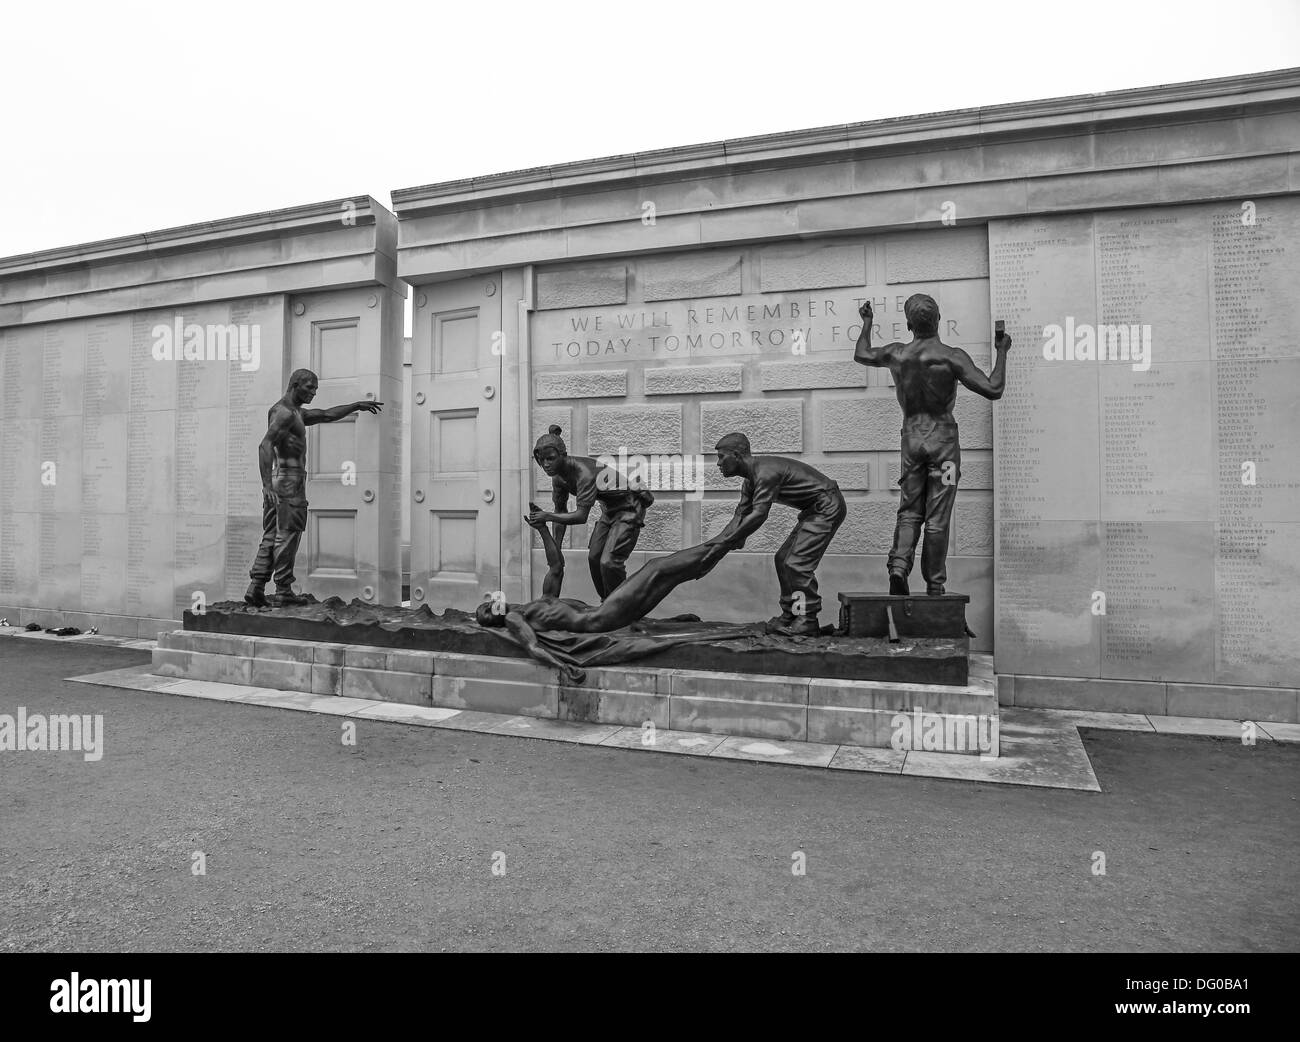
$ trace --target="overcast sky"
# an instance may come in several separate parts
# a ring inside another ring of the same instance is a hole
[[[388,206],[391,189],[574,160],[776,131],[1300,66],[1300,0],[1107,0],[1000,2],[737,2],[468,2],[289,3],[235,0],[210,5],[140,2],[55,3],[29,0],[0,14],[0,187],[7,204],[0,228],[0,257],[367,192]]]

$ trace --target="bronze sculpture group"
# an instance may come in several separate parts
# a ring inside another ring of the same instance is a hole
[[[728,552],[738,549],[765,523],[774,502],[799,510],[797,522],[775,556],[781,612],[765,625],[768,633],[790,637],[818,636],[821,604],[815,572],[848,511],[837,483],[805,462],[783,456],[754,454],[746,434],[727,433],[715,446],[722,475],[743,478],[736,513],[721,532],[700,544],[654,559],[628,577],[626,566],[655,498],[648,489],[630,487],[627,478],[594,458],[569,455],[559,426],[552,426],[535,444],[534,459],[552,481],[552,509],[546,512],[533,503],[523,520],[542,537],[548,565],[542,596],[523,605],[487,600],[475,612],[481,626],[503,627],[538,660],[562,666],[537,639],[537,632],[608,633],[643,619],[680,584],[706,576]],[[924,528],[921,568],[929,596],[944,594],[950,521],[960,475],[960,451],[953,411],[958,383],[993,401],[1003,394],[1007,353],[1012,342],[997,324],[994,368],[985,376],[964,350],[944,344],[938,336],[940,312],[932,296],[914,293],[903,308],[911,340],[872,347],[872,310],[869,300],[858,309],[863,323],[853,359],[864,366],[889,368],[902,412],[900,500],[893,543],[887,562],[890,594],[906,595],[917,543]],[[294,555],[305,524],[305,427],[335,421],[358,411],[378,412],[382,403],[366,401],[324,410],[303,409],[314,397],[318,382],[314,372],[297,370],[283,398],[272,407],[259,455],[264,491],[264,529],[245,599],[250,605],[265,606],[264,585],[274,577],[278,591],[270,603],[280,607],[304,602],[292,592]],[[566,527],[586,523],[597,501],[603,509],[589,539],[589,567],[600,604],[560,598],[564,564],[560,547]]]
[[[816,570],[848,510],[837,483],[807,463],[787,457],[753,454],[747,435],[732,432],[717,441],[718,467],[726,477],[744,477],[736,513],[723,531],[702,543],[654,560],[626,579],[625,564],[654,497],[634,490],[592,458],[568,456],[558,426],[537,441],[533,457],[553,481],[556,509],[548,513],[534,506],[524,520],[541,534],[549,563],[542,596],[524,605],[483,603],[475,614],[482,625],[507,627],[533,655],[545,661],[546,651],[537,645],[536,631],[609,632],[643,618],[679,584],[706,576],[727,553],[740,547],[766,520],[774,502],[799,509],[796,525],[775,556],[782,613],[767,622],[766,632],[795,638],[821,634]],[[995,339],[996,362],[990,375],[983,374],[964,350],[943,343],[938,335],[940,312],[932,296],[916,293],[907,300],[903,311],[913,340],[872,347],[872,310],[869,300],[859,310],[863,325],[853,360],[867,366],[889,368],[902,412],[900,500],[894,538],[887,564],[891,594],[906,595],[917,543],[924,528],[921,568],[929,595],[944,595],[950,520],[960,474],[960,452],[953,410],[958,383],[993,401],[1003,394],[1007,353],[1012,342],[999,325]],[[597,498],[610,510],[610,522],[595,527],[588,557],[600,606],[560,598],[564,560],[559,545],[565,523],[582,523]],[[570,514],[567,505],[569,492],[577,494],[578,509]],[[546,523],[556,524],[555,533],[546,532]]]

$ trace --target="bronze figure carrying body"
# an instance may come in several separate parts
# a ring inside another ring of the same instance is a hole
[[[306,461],[306,427],[320,423],[334,422],[360,411],[378,413],[383,402],[361,401],[322,410],[302,408],[314,399],[319,383],[317,375],[308,369],[298,369],[292,374],[284,396],[268,410],[268,429],[259,446],[259,464],[263,493],[263,533],[250,574],[251,581],[243,600],[253,607],[302,605],[308,602],[305,597],[293,594],[294,564],[301,536],[306,527],[308,502],[305,497]],[[277,591],[269,603],[265,595],[265,585],[274,576]]]
[[[629,488],[625,476],[591,458],[569,455],[558,425],[551,425],[547,433],[537,440],[533,458],[552,480],[554,509],[550,511],[534,510],[527,519],[530,525],[537,528],[537,522],[555,524],[554,537],[559,544],[566,526],[587,523],[593,505],[600,500],[601,514],[590,535],[588,558],[590,573],[598,596],[603,600],[616,590],[626,577],[626,563],[638,540],[647,510],[655,499],[648,490]],[[576,508],[569,511],[570,495],[576,496]],[[562,579],[563,563],[561,559],[558,576]]]
[[[726,477],[744,476],[741,498],[734,515],[724,530],[703,545],[712,547],[712,555],[706,559],[710,569],[724,553],[743,546],[747,538],[766,521],[773,502],[795,507],[800,511],[796,525],[774,557],[780,588],[781,615],[768,620],[768,632],[791,636],[817,636],[820,630],[817,617],[821,604],[815,571],[848,510],[837,483],[803,461],[776,455],[753,455],[748,437],[734,432],[717,441],[718,467]]]
[[[908,580],[922,524],[926,530],[920,567],[930,595],[945,594],[946,564],[950,524],[960,473],[960,451],[957,424],[952,415],[958,383],[992,401],[1001,398],[1004,389],[1006,358],[1012,339],[999,330],[995,339],[996,364],[986,377],[964,350],[944,344],[938,336],[940,314],[936,302],[927,294],[914,294],[905,302],[904,313],[913,338],[909,343],[894,342],[874,349],[871,345],[872,308],[869,300],[861,306],[862,329],[853,359],[866,366],[889,368],[902,412],[900,498],[895,534],[887,565],[891,594],[908,595]]]

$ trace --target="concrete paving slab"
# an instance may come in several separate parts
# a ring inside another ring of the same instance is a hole
[[[1109,730],[1121,730],[1154,732],[1154,728],[1147,716],[1140,714],[1132,714],[1069,710],[1032,710],[1036,713],[1050,714],[1072,723],[1077,726]]]
[[[900,774],[908,756],[908,752],[889,749],[870,748],[841,745],[828,765],[829,769],[853,771]]]
[[[183,682],[184,678],[163,677],[151,673],[151,664],[145,664],[127,667],[68,678],[69,682],[91,684],[128,689],[152,691],[166,691]]]
[[[436,707],[428,707],[399,703],[379,702],[368,708],[349,714],[353,718],[405,723],[427,726],[444,726],[444,722],[460,714],[459,710]]]
[[[156,647],[156,639],[142,639],[101,633],[95,634],[84,632],[80,634],[61,636],[47,633],[43,630],[28,631],[20,627],[8,626],[0,626],[0,637],[9,636],[29,639],[67,643],[89,644],[96,646],[119,647],[141,650],[149,650]]]
[[[806,766],[827,767],[840,746],[817,743],[782,741],[733,736],[727,738],[708,755],[712,757],[745,760],[770,763],[782,763]]]
[[[581,744],[600,744],[620,729],[619,725],[608,725],[552,720],[521,716],[513,716],[503,719],[497,718],[500,722],[485,731],[491,734],[509,734],[546,740],[566,741]]]
[[[246,689],[249,693],[232,701],[271,707],[291,709],[343,716],[372,707],[376,704],[369,700],[330,695],[320,695],[311,693],[254,688]]]
[[[454,710],[455,715],[438,722],[435,726],[439,728],[487,733],[502,722],[501,715],[472,710]]]
[[[240,696],[249,690],[240,686],[213,682],[188,679],[181,679],[168,689],[169,693],[192,697],[226,701],[238,701]]]
[[[1150,720],[1157,733],[1230,738],[1240,741],[1243,735],[1243,730],[1241,721],[1206,718],[1196,718],[1157,716],[1149,716]],[[1256,737],[1269,740],[1266,734],[1260,731],[1260,725],[1256,726]]]
[[[1000,716],[1000,756],[993,758],[926,752],[909,752],[902,771],[903,775],[1093,791],[1101,791],[1075,725],[1026,710],[1004,708]]]
[[[1266,721],[1258,723],[1257,727],[1275,741],[1282,742],[1300,742],[1300,724],[1296,724],[1280,722],[1270,722]]]
[[[646,732],[640,727],[623,727],[600,744],[604,746],[686,755],[707,755],[717,748],[728,736],[658,728],[653,732],[654,742],[646,745],[644,738]]]

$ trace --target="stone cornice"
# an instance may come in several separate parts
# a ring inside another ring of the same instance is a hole
[[[280,238],[290,235],[310,234],[346,228],[341,219],[346,203],[353,203],[352,226],[377,225],[376,250],[390,256],[395,254],[396,222],[392,212],[367,194],[302,205],[290,208],[199,223],[7,257],[0,258],[0,279],[46,271],[130,261],[156,255],[218,248],[235,244]]]
[[[397,275],[397,217],[370,196],[357,196],[0,259],[0,327],[21,325],[254,296],[319,292],[361,286],[381,286],[405,294],[405,287]]]
[[[941,149],[978,139],[983,142],[1053,137],[1095,131],[1228,118],[1257,112],[1300,109],[1300,67],[1276,71],[1109,92],[980,107],[718,141],[527,169],[392,191],[393,208],[401,218],[537,197],[606,190],[632,183],[687,179],[743,169],[827,162],[896,152]]]

